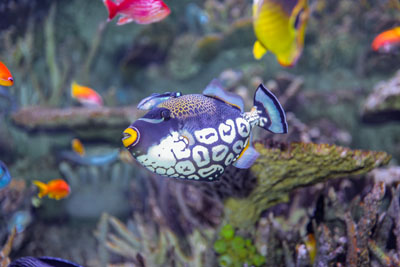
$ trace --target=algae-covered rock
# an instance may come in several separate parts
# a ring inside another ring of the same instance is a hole
[[[391,156],[384,152],[353,150],[335,145],[306,143],[295,143],[277,148],[269,148],[261,143],[256,143],[255,148],[260,154],[260,156],[251,168],[251,172],[257,179],[257,184],[248,196],[244,198],[228,198],[225,203],[225,213],[230,224],[239,227],[247,227],[256,222],[261,212],[266,209],[276,204],[288,201],[290,192],[299,187],[313,184],[335,178],[353,175],[358,175],[366,173],[376,167],[388,164],[391,158]]]
[[[36,106],[22,109],[12,115],[12,119],[15,124],[29,130],[69,130],[79,134],[80,138],[89,137],[108,139],[118,139],[123,129],[138,117],[136,108],[130,107],[110,107],[94,108],[82,107],[60,108],[53,108]]]
[[[363,108],[362,114],[362,118],[364,122],[371,123],[381,123],[390,121],[395,120],[400,121],[400,69],[392,79],[378,83],[375,87],[373,91],[369,96],[366,101]]]

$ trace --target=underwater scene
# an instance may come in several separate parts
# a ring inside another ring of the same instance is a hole
[[[230,266],[234,267],[267,266],[400,266],[400,0],[56,0],[0,0],[0,267],[65,267]]]

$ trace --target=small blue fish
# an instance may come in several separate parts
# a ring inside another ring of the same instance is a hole
[[[139,163],[151,171],[160,175],[171,177],[204,181],[213,181],[223,174],[226,167],[232,164],[238,168],[249,168],[258,157],[258,152],[251,146],[251,131],[256,125],[274,133],[287,133],[287,125],[285,113],[276,97],[261,84],[256,91],[254,98],[254,106],[250,112],[243,112],[244,107],[243,100],[238,96],[224,91],[218,81],[214,80],[201,94],[182,95],[178,93],[154,94],[141,102],[137,108],[150,110],[146,115],[133,123],[124,131],[123,144],[129,150]]]
[[[82,266],[64,259],[53,257],[44,256],[42,257],[23,257],[16,260],[12,262],[11,263],[8,267],[82,267]]]
[[[32,221],[32,217],[29,211],[27,210],[21,210],[16,212],[15,212],[11,218],[8,223],[8,229],[10,233],[14,227],[15,228],[16,228],[17,233],[19,233],[23,232],[26,228]]]
[[[119,158],[120,151],[118,150],[113,150],[115,151],[109,152],[110,153],[100,155],[82,156],[72,151],[63,151],[58,154],[58,155],[60,159],[69,161],[77,164],[84,165],[91,165],[98,166],[108,164],[117,161]]]
[[[0,189],[4,188],[5,187],[9,184],[11,180],[11,176],[6,165],[1,160],[0,163]]]

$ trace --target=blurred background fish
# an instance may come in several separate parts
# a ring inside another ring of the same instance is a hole
[[[160,21],[167,17],[170,13],[169,7],[161,0],[125,0],[114,2],[111,0],[103,0],[109,14],[108,21],[112,20],[116,15],[121,15],[116,25],[123,25],[134,21],[139,24],[148,24]]]
[[[36,180],[33,181],[33,185],[34,183],[39,189],[38,197],[41,198],[47,195],[50,198],[54,199],[59,200],[68,196],[70,192],[70,188],[67,182],[62,179],[55,179],[50,181],[46,184],[40,181]]]
[[[9,184],[11,180],[11,176],[5,163],[0,160],[0,190],[5,187]]]
[[[254,0],[253,5],[253,25],[255,34],[257,38],[253,48],[253,54],[256,59],[261,59],[268,50],[275,54],[279,63],[283,66],[287,67],[294,66],[299,58],[303,50],[305,30],[309,14],[308,4],[308,0],[286,0],[282,1],[272,0]]]
[[[79,139],[75,138],[71,141],[72,150],[81,156],[84,156],[85,154],[85,148],[81,141]]]
[[[12,76],[9,70],[4,63],[0,61],[0,85],[3,86],[12,86],[14,81]]]
[[[101,96],[94,90],[88,87],[80,85],[75,82],[73,82],[71,86],[71,94],[72,98],[76,99],[80,104],[84,106],[97,107],[103,106],[103,101]]]
[[[383,32],[376,36],[373,41],[371,46],[374,51],[380,51],[378,52],[388,53],[393,51],[394,49],[399,48],[400,44],[400,26],[391,29]]]
[[[10,267],[82,267],[82,266],[72,262],[65,259],[58,258],[54,257],[42,256],[44,257],[23,257],[16,260],[12,262],[9,266]]]

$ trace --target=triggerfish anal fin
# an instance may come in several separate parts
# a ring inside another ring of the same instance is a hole
[[[253,165],[257,158],[258,158],[259,154],[255,149],[255,148],[251,146],[251,143],[242,153],[238,159],[232,165],[238,168],[245,169],[249,168]]]
[[[254,96],[254,105],[260,113],[260,122],[259,126],[271,132],[276,133],[287,133],[287,125],[285,113],[282,107],[276,97],[266,88],[261,84],[260,84]]]
[[[182,93],[180,92],[167,92],[162,94],[154,93],[148,97],[147,97],[140,101],[140,102],[137,107],[138,109],[143,110],[150,110],[152,109],[161,103],[171,98],[176,98],[182,96]]]
[[[203,92],[204,95],[218,99],[226,103],[239,109],[243,112],[244,110],[244,104],[243,100],[240,96],[225,91],[220,83],[217,79],[213,79],[209,85],[207,86]]]

